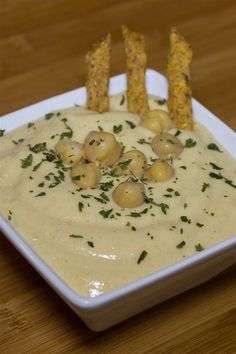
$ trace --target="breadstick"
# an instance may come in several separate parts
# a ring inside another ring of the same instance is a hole
[[[109,110],[108,86],[109,82],[110,63],[111,49],[111,35],[109,34],[97,44],[94,45],[92,50],[86,55],[87,77],[86,83],[87,95],[87,108],[94,111],[100,112],[104,112]]]
[[[145,50],[145,45],[143,35],[135,32],[130,31],[126,26],[122,26],[122,32],[124,40],[125,51],[126,55],[127,87],[127,93],[128,111],[132,113],[136,113],[142,116],[146,114],[148,110],[148,100],[145,83],[145,74],[146,70],[147,58]]]
[[[192,97],[190,75],[190,65],[192,58],[192,51],[191,47],[179,33],[173,28],[170,35],[170,51],[168,59],[167,70],[167,75],[169,83],[168,92],[168,105],[170,116],[174,123],[178,129],[189,130],[193,129],[192,105],[191,98]]]

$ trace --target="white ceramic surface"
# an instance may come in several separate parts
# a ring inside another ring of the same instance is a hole
[[[163,301],[198,285],[208,280],[236,262],[236,235],[227,240],[164,269],[106,294],[93,298],[82,297],[69,288],[43,261],[26,243],[7,221],[0,217],[0,229],[15,247],[46,281],[79,316],[86,323],[88,327],[95,331],[101,331]],[[37,119],[51,111],[61,109],[86,102],[86,91],[84,87],[43,101],[28,107],[6,115],[0,118],[0,129],[5,129],[7,132],[21,125]],[[193,109],[195,118],[209,129],[215,137],[228,151],[232,156],[236,157],[236,134],[193,98]],[[167,98],[167,82],[164,76],[150,69],[147,72],[146,80],[148,93]],[[123,74],[110,79],[110,95],[126,90],[126,76]]]

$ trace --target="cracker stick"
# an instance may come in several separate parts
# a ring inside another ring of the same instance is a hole
[[[147,58],[145,50],[145,45],[143,35],[135,32],[130,31],[126,26],[122,26],[122,32],[124,39],[125,50],[126,56],[127,78],[127,91],[128,111],[132,113],[136,113],[142,116],[148,111],[148,101],[145,83],[145,77]]]
[[[180,34],[173,28],[170,35],[170,51],[168,59],[167,70],[167,75],[169,83],[168,92],[169,96],[168,101],[168,106],[171,118],[175,124],[177,128],[187,130],[193,130],[192,105],[191,99],[192,91],[191,93],[190,70],[190,65],[192,58],[192,50],[190,46]]]
[[[111,50],[111,35],[109,34],[98,43],[94,45],[93,49],[86,55],[87,77],[86,83],[87,95],[87,108],[95,111],[100,112],[108,111],[109,109],[108,87],[109,81],[110,62]]]

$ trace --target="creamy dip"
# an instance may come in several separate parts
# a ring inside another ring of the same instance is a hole
[[[76,107],[48,114],[41,119],[8,133],[0,138],[0,211],[33,249],[70,287],[82,295],[94,297],[157,271],[234,235],[236,231],[236,221],[235,217],[236,197],[235,181],[236,167],[235,161],[202,125],[196,123],[193,132],[170,129],[170,133],[177,136],[186,147],[180,156],[172,162],[176,174],[169,181],[160,183],[149,183],[145,184],[146,203],[136,209],[122,209],[112,200],[112,191],[121,182],[127,180],[127,176],[115,177],[111,176],[111,170],[104,170],[101,182],[93,189],[80,190],[71,180],[68,166],[63,166],[52,150],[61,137],[76,140],[82,143],[91,130],[102,130],[114,133],[118,141],[123,145],[124,151],[135,149],[141,150],[146,156],[149,164],[157,158],[149,145],[155,134],[139,126],[140,119],[137,115],[126,113],[125,95],[121,94],[111,98],[111,112],[100,114],[89,111],[82,107]],[[150,107],[167,110],[165,102],[158,98],[150,96]]]

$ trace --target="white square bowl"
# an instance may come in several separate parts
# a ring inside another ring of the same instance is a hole
[[[235,263],[236,259],[236,235],[218,244],[164,269],[110,292],[94,298],[84,297],[73,291],[27,244],[6,220],[0,216],[0,229],[14,246],[57,293],[79,316],[89,328],[95,331],[102,331],[134,315],[198,285],[208,280]],[[78,104],[83,104],[86,100],[86,91],[84,87],[54,97],[1,117],[0,122],[0,129],[5,129],[7,132],[17,127],[37,119],[51,111],[66,108]],[[193,110],[195,119],[204,125],[226,149],[232,156],[236,157],[236,134],[193,98]],[[167,81],[165,77],[155,71],[148,69],[146,76],[147,93],[167,98]],[[110,95],[126,90],[126,74],[110,78]]]

